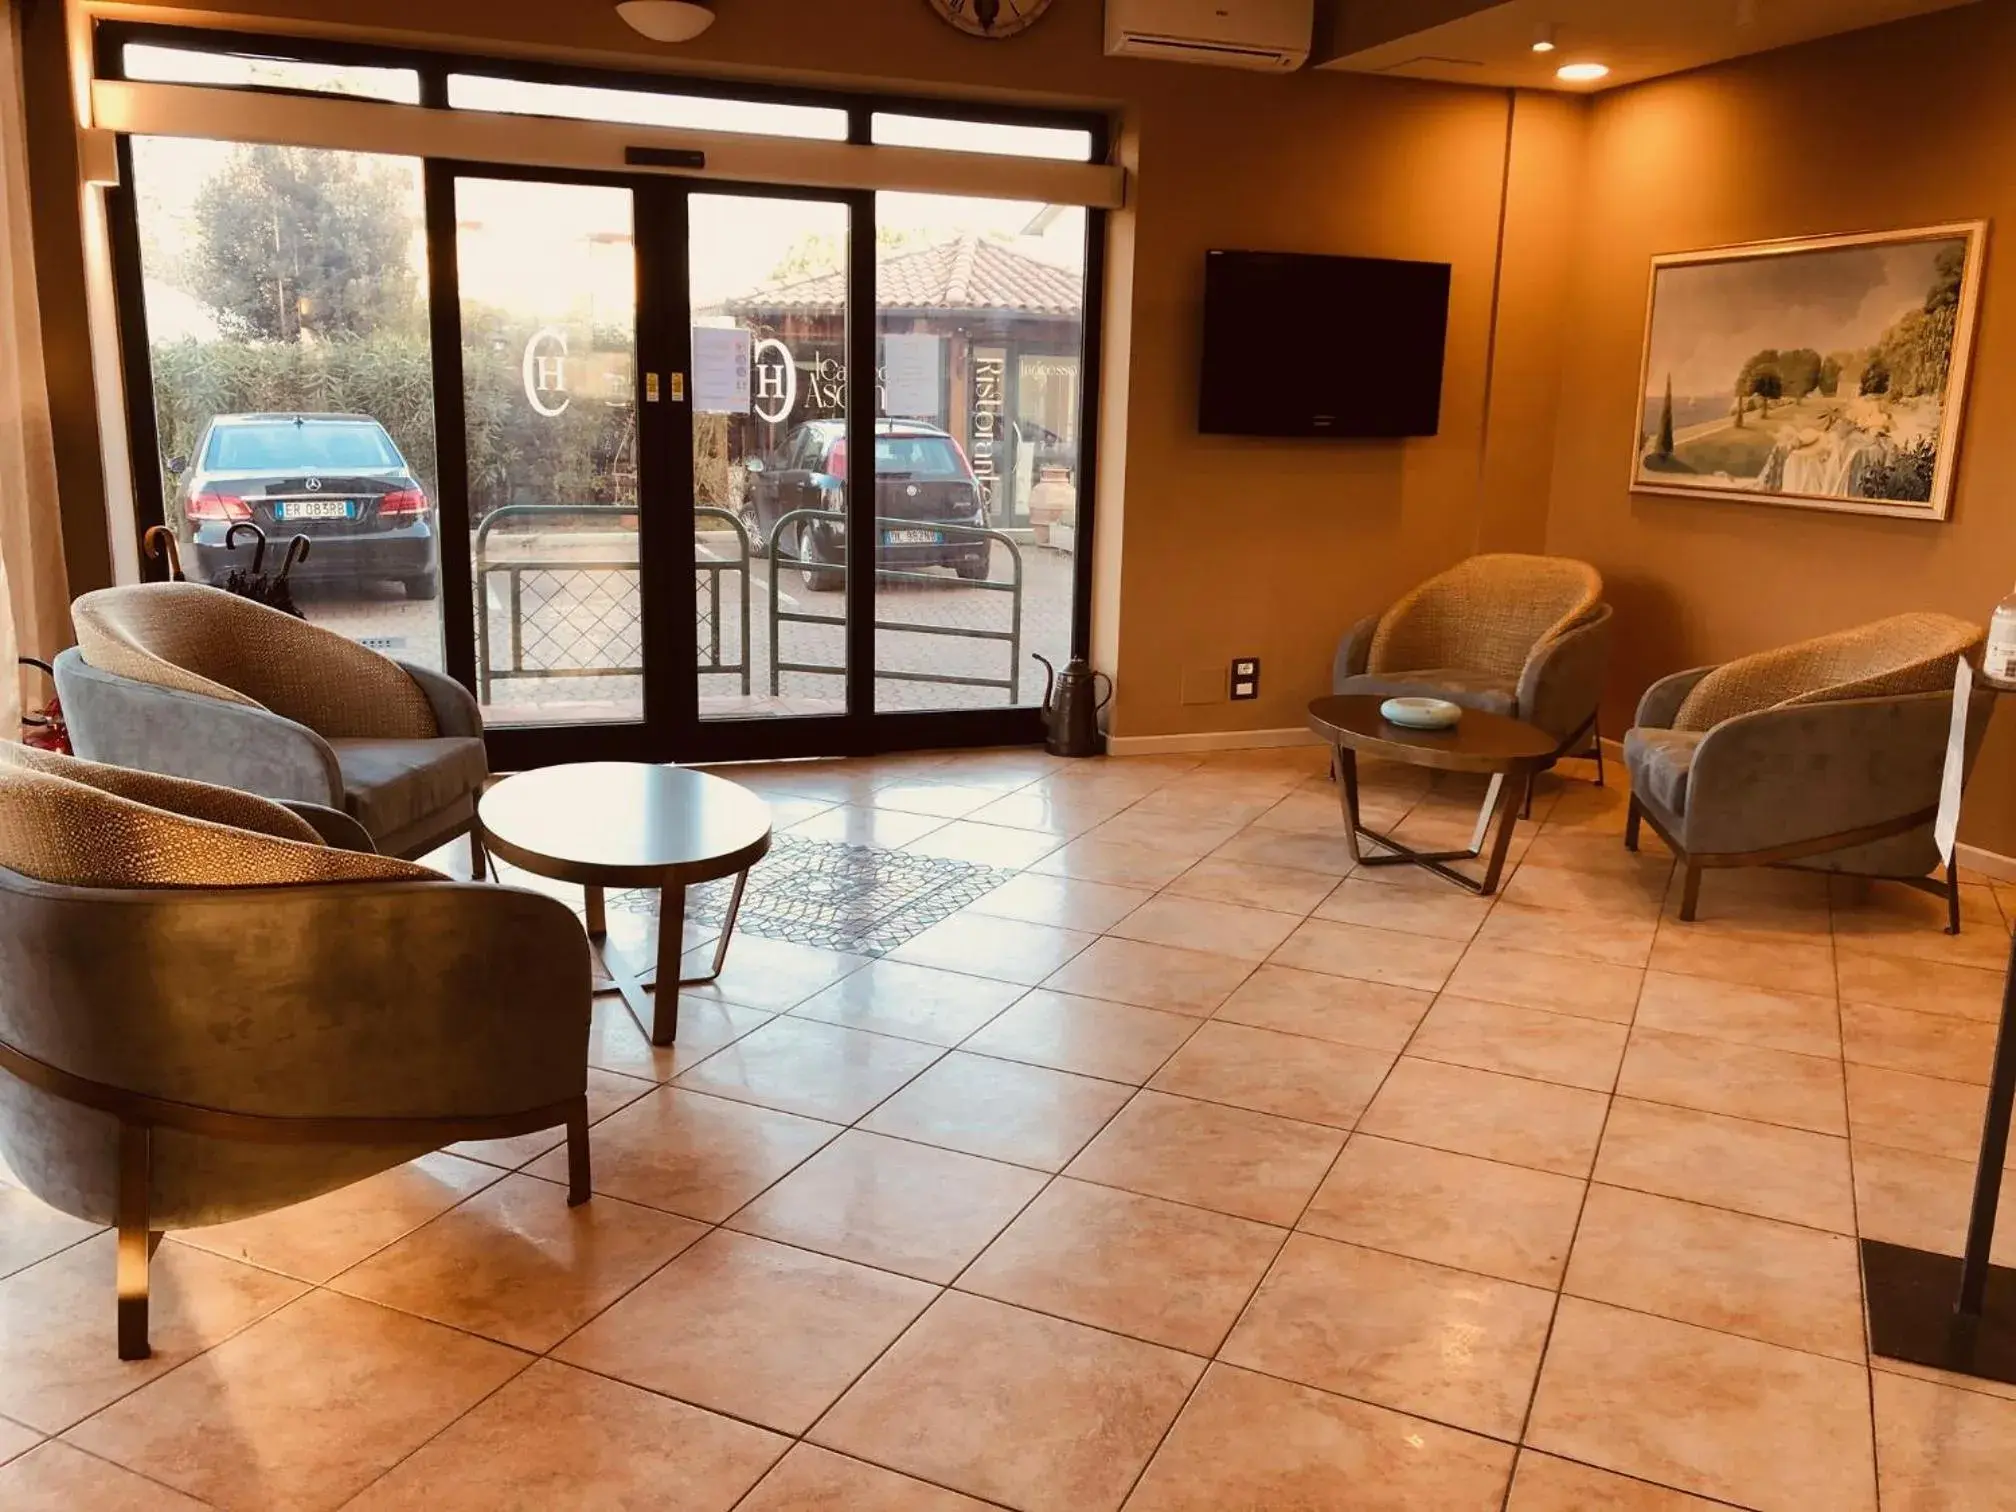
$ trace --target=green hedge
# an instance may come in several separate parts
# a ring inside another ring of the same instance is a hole
[[[210,417],[224,413],[305,411],[367,414],[383,423],[432,497],[438,496],[439,470],[431,351],[424,331],[320,342],[208,341],[185,339],[153,344],[151,356],[159,442],[163,459],[191,456]],[[523,391],[521,357],[533,328],[494,313],[474,310],[465,324],[465,402],[472,522],[505,503],[635,502],[634,412],[581,393],[558,418],[534,412]],[[180,484],[163,469],[164,499],[174,505]]]

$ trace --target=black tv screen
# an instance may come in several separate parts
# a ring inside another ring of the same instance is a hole
[[[1207,434],[1284,437],[1402,437],[1434,435],[1438,428],[1450,281],[1449,264],[1354,257],[1213,250],[1207,254],[1200,429]]]

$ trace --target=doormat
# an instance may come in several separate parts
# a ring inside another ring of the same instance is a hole
[[[1011,879],[1015,871],[897,850],[778,836],[766,858],[751,871],[736,932],[872,957],[884,955]],[[733,878],[689,888],[686,913],[692,921],[714,926],[722,924],[732,891]],[[610,893],[609,908],[655,917],[660,903],[656,889]]]

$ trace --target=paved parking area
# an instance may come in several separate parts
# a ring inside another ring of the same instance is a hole
[[[606,720],[641,716],[642,680],[635,670],[643,663],[635,536],[578,532],[493,540],[484,596],[488,625],[486,717],[494,723]],[[905,672],[928,680],[877,676],[878,710],[960,709],[1036,703],[1043,690],[1043,669],[1029,655],[1037,651],[1062,665],[1070,639],[1072,558],[1066,551],[1027,543],[1021,546],[1019,687],[975,687],[950,678],[1007,679],[1011,670],[1010,642],[899,628],[1010,632],[1017,593],[959,582],[948,570],[928,583],[882,582],[877,591],[877,672]],[[705,535],[697,541],[698,560],[727,563],[728,570],[694,574],[703,666],[715,645],[707,583],[719,577],[719,665],[739,666],[743,659],[742,596],[748,591],[748,693],[739,672],[701,674],[703,714],[723,718],[841,712],[844,689],[840,672],[782,671],[772,685],[772,612],[839,618],[843,596],[809,589],[796,569],[755,560],[744,575],[733,552]],[[296,595],[309,619],[406,661],[442,666],[439,603],[407,601],[395,584],[302,585]],[[782,662],[838,669],[844,662],[843,627],[784,620],[777,627]],[[989,581],[1008,585],[1015,578],[1015,551],[997,542]],[[516,659],[526,675],[514,675],[513,622],[518,626]]]

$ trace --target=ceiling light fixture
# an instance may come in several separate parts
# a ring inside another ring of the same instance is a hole
[[[622,0],[615,8],[624,21],[637,32],[654,41],[675,43],[689,41],[699,36],[713,24],[715,17],[710,5],[699,0]]]
[[[1599,62],[1578,62],[1562,65],[1556,72],[1557,78],[1565,82],[1575,83],[1592,82],[1606,77],[1610,71],[1608,66]]]
[[[1555,51],[1557,46],[1555,23],[1543,22],[1537,27],[1531,47],[1532,52],[1543,54]]]

